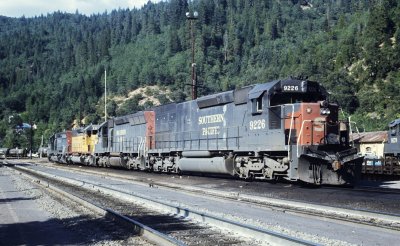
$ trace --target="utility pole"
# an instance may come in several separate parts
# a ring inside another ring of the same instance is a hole
[[[30,132],[30,159],[32,159],[33,143],[33,129],[32,122],[30,122],[30,127],[31,125]]]
[[[33,145],[33,134],[34,132],[32,131],[36,130],[37,126],[36,128],[36,124],[32,124],[32,121],[30,121],[30,159],[32,159]]]
[[[40,150],[41,150],[39,154],[40,154],[39,157],[42,158],[43,146],[43,139],[44,141],[43,136],[42,134],[41,139]]]

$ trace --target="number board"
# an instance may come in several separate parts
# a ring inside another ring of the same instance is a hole
[[[281,90],[284,92],[289,92],[306,93],[310,93],[318,92],[318,84],[314,82],[308,81],[302,81],[294,80],[292,81],[282,81],[281,86]]]
[[[299,92],[301,91],[301,87],[298,85],[282,85],[282,87],[283,91],[288,92]]]
[[[303,87],[303,83],[301,81],[295,80],[290,80],[288,81],[282,81],[281,84],[281,90],[284,92],[303,92],[304,88]]]

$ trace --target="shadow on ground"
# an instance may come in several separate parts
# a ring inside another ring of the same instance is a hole
[[[0,245],[85,245],[105,241],[124,240],[135,235],[135,234],[117,225],[107,218],[93,218],[85,216],[80,216],[61,220],[57,219],[52,219],[41,222],[40,221],[24,223],[2,224],[0,220]]]

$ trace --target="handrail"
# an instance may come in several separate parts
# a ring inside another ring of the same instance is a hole
[[[298,140],[296,146],[297,144],[297,157],[299,157],[299,144],[301,137],[301,136],[303,132],[304,123],[306,122],[310,122],[312,123],[315,121],[313,120],[303,120],[302,124],[298,138]],[[326,131],[327,126],[325,124],[324,129],[324,135],[326,138]],[[312,134],[311,136],[312,138],[313,139],[313,135],[314,127],[312,126],[311,128]],[[326,124],[326,121],[317,121],[320,122],[324,122],[322,123]],[[313,144],[313,140],[311,142],[311,144]],[[339,126],[340,128],[340,125]]]
[[[292,130],[294,118],[294,104],[287,104],[284,106],[288,105],[286,106],[292,106],[292,112],[290,126],[288,138],[288,159],[290,162],[291,148],[290,143]]]
[[[138,147],[139,147],[138,150],[138,154],[139,158],[141,156],[140,154],[142,154],[144,157],[145,155],[145,137],[140,137],[140,143]],[[142,153],[140,153],[141,151]]]
[[[100,147],[106,149],[111,152],[121,152],[130,151],[135,152],[139,154],[142,152],[145,153],[147,150],[146,141],[146,137],[142,136],[133,137],[131,138],[127,138],[124,136],[117,136],[112,139],[110,137],[110,142],[112,142],[112,148],[111,146],[103,147],[103,145]],[[103,137],[103,142],[104,142],[106,138],[108,141],[108,137]]]
[[[299,155],[299,144],[303,130],[304,124],[306,122],[312,122],[312,120],[303,120],[302,123],[298,138],[296,145],[297,145],[297,157],[301,157]]]

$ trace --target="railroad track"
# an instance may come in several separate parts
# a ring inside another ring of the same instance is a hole
[[[77,195],[70,191],[68,191],[64,185],[64,189],[59,188],[55,185],[49,183],[48,179],[38,179],[38,176],[33,174],[29,174],[29,172],[25,172],[14,168],[14,170],[19,172],[19,173],[23,172],[23,175],[33,181],[34,184],[46,189],[52,193],[52,195],[58,197],[58,199],[63,200],[68,199],[73,202],[82,205],[96,214],[115,221],[121,225],[125,227],[129,228],[133,235],[139,235],[150,242],[159,245],[185,245],[185,244],[175,239],[148,226],[124,215],[112,209],[100,206],[100,205],[89,200],[81,197],[84,194]]]
[[[212,215],[197,212],[190,209],[166,203],[119,191],[83,181],[66,178],[55,177],[43,172],[31,170],[26,167],[21,167],[15,166],[13,168],[21,172],[29,173],[29,175],[42,179],[44,183],[52,184],[56,183],[63,188],[64,192],[78,194],[78,197],[85,197],[84,202],[93,204],[97,207],[108,207],[112,209],[106,210],[106,214],[120,214],[115,216],[122,218],[136,218],[139,223],[145,224],[150,227],[173,239],[172,244],[179,245],[213,245],[217,244],[242,245],[256,245],[260,244],[279,245],[315,245],[314,243],[292,237],[257,227],[236,222]],[[231,237],[232,232],[239,235],[246,235],[246,237]],[[213,225],[213,228],[207,228],[204,223]],[[159,212],[161,211],[169,211],[168,215]],[[136,204],[145,204],[145,206],[139,206]],[[198,221],[205,222],[200,225]],[[155,208],[149,211],[149,207]],[[139,225],[135,224],[134,229]],[[160,244],[167,245],[165,242]],[[112,213],[111,210],[116,210]]]
[[[384,213],[359,209],[346,209],[338,207],[319,205],[320,204],[307,203],[288,200],[261,197],[243,194],[236,192],[232,192],[228,193],[215,190],[207,190],[202,188],[192,187],[186,187],[178,184],[159,182],[153,180],[148,184],[169,189],[179,192],[187,192],[198,195],[207,196],[234,201],[238,201],[252,205],[257,205],[285,212],[290,212],[296,214],[302,214],[313,217],[322,217],[339,221],[343,221],[383,228],[387,229],[400,231],[400,214]],[[103,176],[107,176],[111,178],[129,180],[134,183],[147,183],[150,181],[145,181],[135,178],[122,175],[101,172],[93,169],[91,170],[79,168],[75,168],[70,166],[68,168],[58,164],[57,167],[69,171],[74,170],[78,170],[85,173]],[[327,187],[323,189],[334,189],[340,191],[338,188],[332,187]],[[368,191],[360,188],[359,191],[370,192],[378,192],[376,191]]]
[[[202,188],[190,187],[186,187],[178,184],[159,182],[151,180],[151,183],[135,178],[122,175],[118,175],[87,169],[66,167],[59,165],[56,167],[66,170],[79,170],[79,172],[87,172],[85,173],[120,179],[129,180],[134,183],[148,183],[152,185],[169,189],[181,192],[183,191],[199,195],[210,196],[222,199],[237,201],[251,205],[256,205],[263,206],[277,210],[288,212],[309,215],[307,216],[324,217],[329,219],[340,220],[360,224],[362,224],[394,230],[400,230],[400,214],[382,213],[372,211],[357,209],[347,209],[310,203],[306,203],[289,200],[266,198],[243,194],[236,192],[232,192],[228,193],[215,190],[206,190]],[[351,191],[360,192],[374,192],[385,191],[382,189],[377,189],[371,190],[360,188],[343,188]],[[321,189],[332,189],[340,191],[344,190],[340,189],[333,187],[325,187]]]
[[[352,191],[358,192],[373,193],[390,194],[400,194],[400,189],[387,188],[383,188],[370,186],[359,186],[352,188],[348,188]]]
[[[342,191],[344,190],[349,191],[359,192],[372,193],[395,194],[400,194],[400,189],[387,188],[383,188],[364,185],[353,187],[340,187],[340,188],[333,186],[328,186],[318,187],[318,189],[322,189]],[[52,167],[56,166],[63,169],[68,170],[77,170],[82,171],[93,174],[102,175],[118,178],[130,179],[134,181],[141,181],[136,178],[131,178],[128,176],[119,175],[110,173],[103,173],[105,172],[94,170],[98,167],[87,166],[69,165],[62,164],[52,163],[51,164]],[[296,184],[291,184],[283,183],[281,184],[274,184],[272,188],[277,190],[282,189],[288,189],[288,186],[299,187],[303,186]],[[48,166],[46,162],[42,162],[40,163]],[[31,160],[24,160],[29,162]],[[37,163],[31,162],[35,165]],[[229,178],[228,176],[224,178]],[[108,171],[111,169],[107,169]]]

